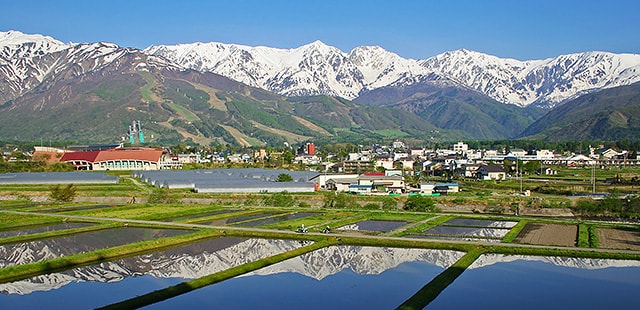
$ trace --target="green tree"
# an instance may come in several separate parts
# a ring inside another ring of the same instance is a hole
[[[406,201],[404,205],[404,210],[410,211],[433,212],[437,211],[435,204],[430,197],[417,195],[415,196],[410,196]]]
[[[382,200],[382,209],[385,210],[396,210],[398,206],[398,201],[391,197],[384,197]]]
[[[69,184],[64,187],[58,184],[50,187],[50,193],[49,195],[52,200],[59,202],[71,202],[76,197],[77,193],[77,188],[73,184]]]
[[[529,174],[534,174],[537,170],[541,168],[541,164],[540,161],[530,161],[523,165],[523,170]]]
[[[282,173],[277,176],[276,182],[292,182],[293,180],[293,179],[290,174]]]
[[[347,194],[343,192],[338,193],[334,192],[327,192],[324,199],[323,204],[323,208],[355,208],[359,206],[358,202],[354,196]]]
[[[292,208],[296,205],[296,201],[294,197],[287,191],[280,192],[274,193],[263,198],[263,205],[273,207]]]

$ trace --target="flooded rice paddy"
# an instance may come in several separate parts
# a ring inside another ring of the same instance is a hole
[[[192,232],[188,230],[168,229],[157,229],[145,228],[128,227],[124,228],[107,229],[96,231],[76,234],[68,236],[45,239],[30,242],[6,245],[0,246],[0,268],[10,266],[36,262],[59,257],[93,251],[100,249],[160,238],[175,236]]]
[[[4,238],[18,236],[29,235],[39,233],[49,232],[63,230],[87,227],[97,225],[93,223],[60,223],[62,224],[42,225],[38,225],[38,226],[6,231],[0,231],[0,238]]]
[[[404,221],[395,221],[373,220],[367,220],[365,221],[361,221],[353,224],[347,225],[338,228],[336,229],[343,230],[362,231],[385,232],[390,231],[403,226],[408,223]]]
[[[476,262],[429,304],[428,309],[460,309],[471,308],[480,309],[499,308],[503,305],[518,305],[517,308],[532,309],[637,309],[638,305],[637,293],[640,289],[640,261],[632,261],[550,257],[510,256],[491,254],[481,256]]]
[[[201,277],[284,252],[292,250],[303,245],[297,241],[237,238],[217,238],[194,243],[168,250],[95,265],[71,269],[63,272],[48,274],[25,280],[0,285],[0,308],[5,309],[12,308],[29,309],[45,307],[49,309],[56,309],[55,305],[59,305],[58,309],[89,309],[114,303],[156,290],[162,289],[188,280]],[[66,302],[72,299],[73,303]]]
[[[258,270],[195,290],[149,306],[154,309],[198,308],[317,309],[331,308],[380,309],[395,308],[411,297],[439,274],[463,256],[463,252],[443,250],[348,246],[330,246],[280,262]],[[0,308],[90,309],[115,303],[281,253],[302,247],[301,241],[224,237],[201,241],[153,253],[76,268],[0,285]],[[551,257],[512,256],[488,254],[479,258],[429,305],[427,309],[493,308],[508,304],[518,304],[520,308],[540,309],[597,308],[634,309],[636,293],[640,287],[640,261],[631,261]],[[101,235],[88,235],[62,243],[63,238],[53,238],[59,243],[33,244],[32,252],[67,253],[63,248],[77,246],[69,252],[86,251],[88,243],[96,243],[93,249],[171,235],[185,231],[136,228],[99,231]]]
[[[490,242],[500,242],[506,235],[518,222],[512,221],[499,221],[458,218],[447,221],[439,226],[431,228],[419,234],[406,235],[406,237],[417,238],[424,238],[446,240],[479,241]]]
[[[462,252],[439,250],[383,248],[351,246],[334,246],[314,251],[273,265],[248,274],[224,281],[153,305],[153,309],[174,309],[207,305],[222,309],[358,309],[393,309],[410,297],[432,279],[462,256]]]
[[[248,227],[256,227],[261,226],[283,222],[287,221],[314,216],[320,214],[316,212],[300,212],[298,213],[286,214],[262,218],[250,221],[246,221],[236,224],[237,226]]]

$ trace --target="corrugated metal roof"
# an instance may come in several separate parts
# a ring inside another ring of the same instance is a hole
[[[308,180],[317,176],[318,172],[287,171],[289,170],[270,170],[255,168],[247,168],[243,169],[217,169],[195,170],[173,170],[151,171],[136,171],[131,174],[139,178],[145,182],[158,187],[173,188],[192,188],[198,192],[259,192],[263,191],[276,192],[285,190],[291,192],[305,192],[314,191],[316,185]],[[293,182],[276,182],[278,175],[283,173],[288,174],[293,178]]]

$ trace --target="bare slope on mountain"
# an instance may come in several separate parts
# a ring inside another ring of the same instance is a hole
[[[528,137],[544,139],[551,141],[559,141],[593,139],[604,140],[616,140],[627,139],[636,140],[640,135],[640,84],[632,85],[603,90],[597,93],[585,95],[554,109],[529,126],[522,134],[523,137]]]

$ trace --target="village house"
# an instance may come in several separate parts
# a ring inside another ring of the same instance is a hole
[[[506,179],[506,173],[503,167],[502,166],[492,165],[483,165],[478,168],[477,173],[477,178],[483,180],[502,180]]]

